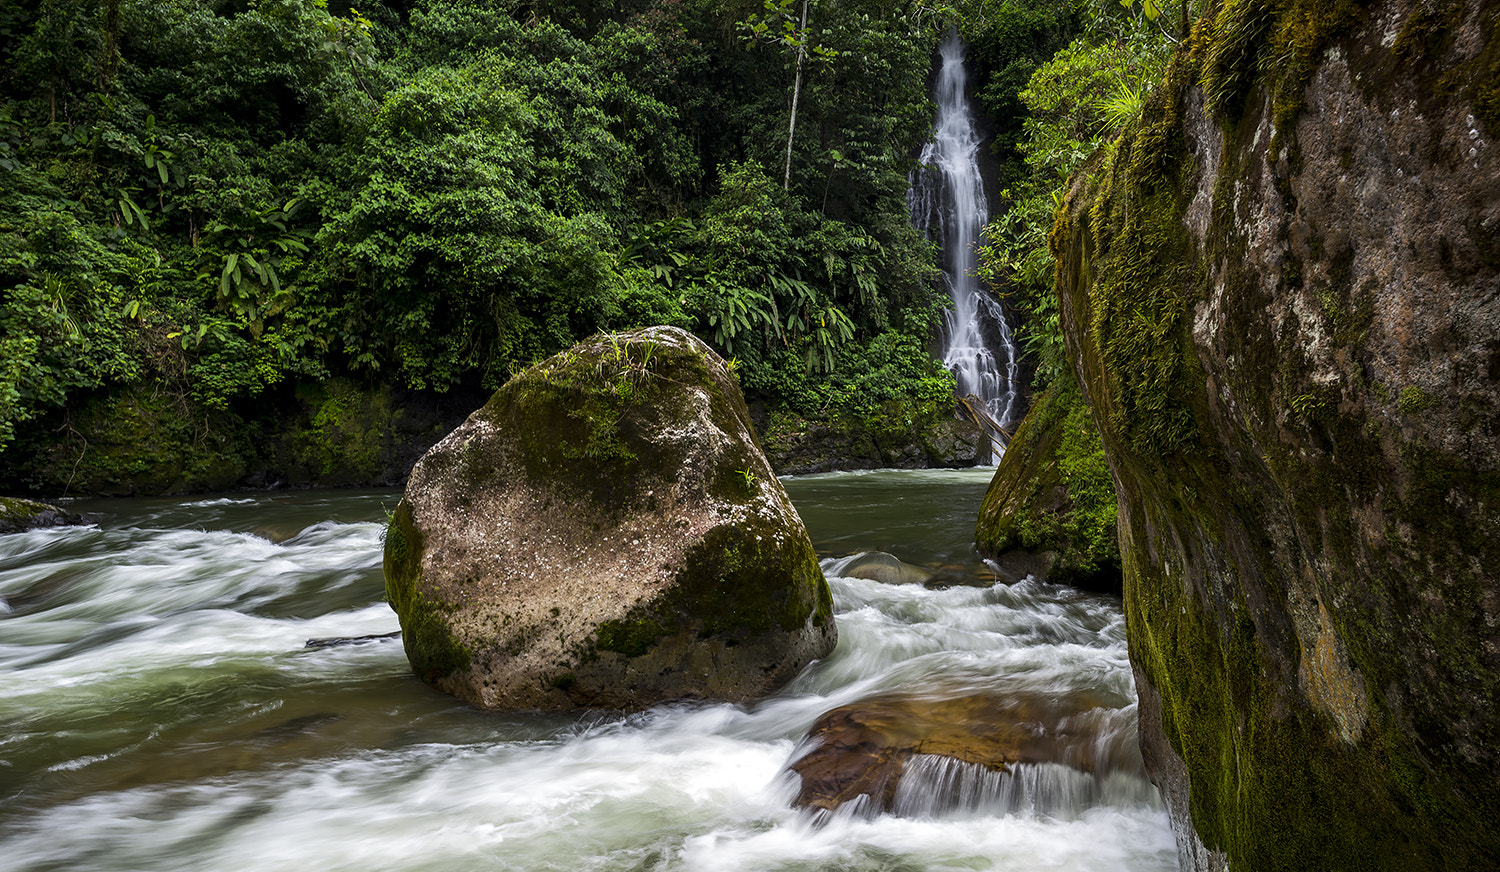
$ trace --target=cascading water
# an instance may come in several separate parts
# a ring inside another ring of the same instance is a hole
[[[883,548],[944,571],[939,584],[895,584],[842,576],[841,561],[825,559],[840,637],[837,649],[776,694],[751,705],[681,702],[630,715],[602,712],[556,715],[480,712],[438,692],[413,676],[383,592],[381,520],[400,492],[285,492],[190,500],[109,500],[69,506],[100,518],[99,524],[0,537],[0,870],[121,872],[444,870],[448,872],[776,872],[971,869],[1167,871],[1178,864],[1169,821],[1139,758],[1135,694],[1119,600],[1035,582],[993,585],[970,555],[974,512],[991,479],[986,470],[833,473],[786,482],[818,548],[827,554]],[[943,757],[914,756],[888,812],[848,808],[826,817],[791,807],[798,780],[788,769],[812,723],[829,710],[871,699],[968,700],[1028,701],[1061,755],[1083,766],[1023,762],[1001,772]],[[308,638],[354,642],[308,648]]]
[[[993,422],[1007,429],[1015,420],[1018,385],[1017,351],[1003,309],[995,299],[981,289],[976,275],[978,242],[989,217],[977,160],[979,139],[966,96],[966,74],[963,64],[964,46],[956,31],[951,31],[940,48],[942,62],[935,88],[938,115],[933,140],[925,146],[919,158],[924,167],[913,174],[907,198],[913,222],[931,237],[936,230],[945,253],[945,278],[953,304],[946,316],[944,364],[956,374],[959,397],[976,396]]]

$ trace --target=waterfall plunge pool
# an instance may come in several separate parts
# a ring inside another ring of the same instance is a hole
[[[380,534],[397,491],[240,494],[208,499],[96,501],[72,507],[101,515],[98,526],[42,530],[0,538],[0,866],[13,872],[77,870],[444,870],[703,870],[1168,870],[1176,867],[1175,847],[1154,788],[1136,776],[1085,777],[1059,766],[1032,767],[969,791],[961,805],[927,803],[916,781],[901,815],[836,814],[822,819],[790,807],[797,780],[785,770],[808,726],[831,708],[883,693],[956,694],[978,689],[1089,695],[1105,701],[1101,740],[1134,742],[1133,694],[1119,601],[1039,584],[990,585],[968,542],[990,470],[841,473],[790,479],[785,482],[823,557],[880,549],[967,582],[938,588],[831,577],[840,633],[839,647],[777,695],[754,706],[664,705],[636,715],[526,716],[477,712],[412,678],[399,642],[380,641],[322,649],[304,647],[309,638],[374,635],[398,629],[382,597]]]

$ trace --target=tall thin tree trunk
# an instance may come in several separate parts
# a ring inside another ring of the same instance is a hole
[[[806,49],[808,8],[809,0],[803,0],[799,38],[798,51],[795,66],[794,91],[792,99],[786,155],[786,161],[784,181],[784,190],[788,190],[790,185],[793,141],[802,81],[803,62]]]

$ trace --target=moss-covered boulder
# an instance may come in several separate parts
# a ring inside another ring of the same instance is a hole
[[[1500,869],[1500,486],[1500,3],[1387,0],[1372,3],[1248,0],[1213,4],[1133,129],[1076,179],[1053,233],[1065,336],[1116,477],[1130,652],[1139,692],[1143,754],[1173,816],[1184,869]]]
[[[14,533],[44,527],[69,526],[82,524],[87,522],[83,516],[69,513],[55,505],[24,499],[8,497],[0,497],[0,534]]]
[[[1116,496],[1100,438],[1074,379],[1065,376],[1042,394],[1016,431],[987,490],[976,526],[976,545],[982,556],[992,561],[1007,581],[1033,574],[1042,580],[1119,594],[1122,577],[1116,530]]]
[[[400,618],[407,655],[418,676],[447,692],[487,709],[641,708],[670,698],[745,700],[770,692],[833,647],[836,637],[829,590],[802,522],[758,447],[740,389],[720,358],[685,331],[662,327],[595,338],[521,372],[417,463],[386,533],[385,566],[388,599]]]

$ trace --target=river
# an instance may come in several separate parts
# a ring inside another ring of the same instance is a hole
[[[995,585],[970,549],[973,521],[991,470],[846,472],[785,481],[825,560],[873,548],[941,569],[952,584],[924,587],[831,577],[840,635],[839,647],[778,695],[755,706],[665,705],[636,715],[505,716],[470,709],[412,678],[398,640],[310,649],[307,639],[374,635],[398,629],[382,597],[380,535],[396,491],[236,494],[209,499],[92,501],[72,508],[99,514],[98,525],[0,536],[0,870],[59,870],[360,870],[703,870],[1168,870],[1177,866],[1172,836],[1153,787],[1136,776],[1094,778],[1045,765],[958,805],[917,807],[905,814],[816,816],[789,807],[797,785],[785,769],[807,727],[830,708],[883,692],[947,693],[974,687],[1086,694],[1103,701],[1101,740],[1133,742],[1133,691],[1118,600],[1037,584]]]

